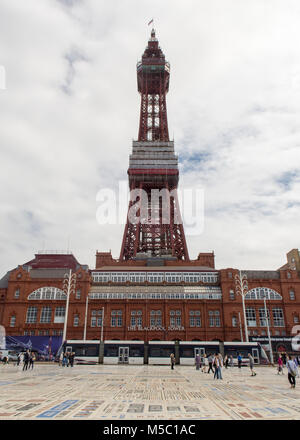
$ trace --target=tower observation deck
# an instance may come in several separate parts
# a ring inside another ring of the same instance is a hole
[[[134,260],[144,253],[151,257],[171,256],[175,259],[189,261],[188,253],[180,211],[177,195],[177,189],[179,176],[177,156],[174,151],[174,141],[170,141],[168,129],[166,101],[166,95],[169,89],[170,67],[158,43],[154,29],[152,29],[150,38],[141,60],[137,65],[137,84],[141,99],[138,141],[133,141],[132,152],[129,159],[129,167],[128,172],[131,195],[123,238],[120,257],[120,261]],[[138,221],[132,222],[129,215],[134,210],[139,217]],[[157,189],[160,195],[158,198],[152,197]]]

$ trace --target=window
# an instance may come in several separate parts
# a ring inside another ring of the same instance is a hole
[[[122,325],[122,310],[112,310],[111,315],[111,326],[114,327],[121,327]]]
[[[16,321],[16,317],[14,314],[12,317],[11,315],[10,322],[10,327],[15,327]]]
[[[228,272],[228,278],[232,278],[232,272]]]
[[[281,308],[275,308],[272,310],[273,314],[273,325],[276,327],[282,327],[284,326],[284,322],[283,311]]]
[[[81,297],[81,289],[77,289],[76,292],[75,298],[78,299],[82,298]]]
[[[238,323],[238,320],[236,316],[232,316],[232,325],[233,327],[237,327]]]
[[[153,326],[161,326],[162,324],[162,316],[161,318],[162,313],[161,310],[151,310],[150,313],[150,325]]]
[[[37,321],[37,307],[33,306],[31,306],[27,308],[26,323],[36,323]]]
[[[102,309],[98,309],[100,310],[92,310],[91,325],[91,327],[102,327]]]
[[[79,316],[77,313],[75,316],[74,314],[73,325],[75,327],[79,326]]]
[[[233,289],[230,289],[229,294],[230,300],[235,300],[235,293]]]
[[[14,293],[14,298],[19,298],[20,296],[20,290],[21,289],[17,288]]]
[[[192,310],[189,312],[190,326],[191,327],[201,327],[201,315],[199,310]]]
[[[217,311],[209,311],[209,326],[212,327],[220,327],[220,313],[217,309]]]
[[[267,325],[266,317],[265,308],[260,308],[259,311],[259,325],[262,327],[266,327]],[[267,311],[268,324],[270,327],[270,316],[268,308]]]
[[[299,315],[295,315],[294,314],[293,319],[294,324],[298,324],[299,322]]]
[[[51,318],[52,312],[51,307],[47,306],[46,306],[44,307],[43,307],[41,312],[40,321],[42,323],[49,323],[51,322]]]
[[[261,335],[264,336],[266,335],[266,331],[265,330],[261,330]]]
[[[170,326],[173,327],[181,326],[181,310],[175,310],[177,311],[171,310],[170,313]]]
[[[54,323],[64,323],[65,317],[65,308],[64,306],[60,306],[55,308]]]
[[[287,272],[287,278],[291,278],[291,273],[289,272]]]
[[[264,287],[260,287],[258,288],[254,288],[248,291],[246,295],[245,294],[245,299],[248,300],[254,299],[257,300],[262,300],[265,298],[268,300],[282,300],[282,296],[277,292],[272,289]]]
[[[131,313],[131,326],[142,326],[142,310],[132,310]]]
[[[55,287],[43,287],[38,289],[31,293],[28,297],[29,300],[38,300],[42,299],[47,300],[66,300],[67,296],[62,290]]]
[[[247,326],[252,327],[256,327],[256,313],[254,308],[246,308],[246,314]]]
[[[295,294],[294,290],[291,289],[289,292],[290,300],[295,300]]]

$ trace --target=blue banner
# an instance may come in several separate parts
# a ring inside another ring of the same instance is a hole
[[[62,343],[62,336],[6,336],[6,349],[9,350],[23,351],[27,349],[36,351],[41,355],[48,356],[56,354]]]

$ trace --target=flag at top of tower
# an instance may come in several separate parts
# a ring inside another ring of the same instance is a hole
[[[152,18],[150,22],[149,20],[148,27],[152,22],[153,24],[153,19]]]

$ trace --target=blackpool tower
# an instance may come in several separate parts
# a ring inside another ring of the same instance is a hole
[[[170,67],[159,45],[153,28],[151,35],[141,60],[137,65],[137,78],[138,90],[141,96],[140,116],[138,137],[138,141],[133,141],[132,152],[129,159],[128,177],[131,194],[119,261],[134,260],[145,254],[149,257],[169,257],[183,261],[189,261],[188,253],[177,194],[179,176],[178,159],[174,152],[174,141],[170,141],[167,118],[166,95],[169,89]],[[131,212],[136,212],[135,221],[132,221]]]

